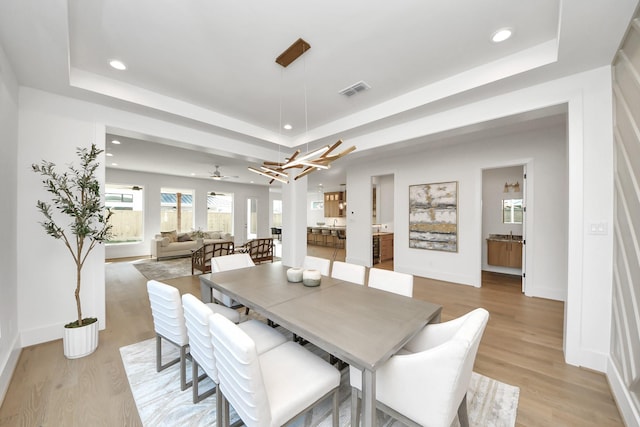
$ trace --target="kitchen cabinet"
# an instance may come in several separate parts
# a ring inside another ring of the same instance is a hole
[[[393,259],[394,243],[394,237],[393,233],[374,233],[373,238],[373,264]]]
[[[341,202],[344,202],[344,192],[326,192],[324,195],[324,217],[345,217],[345,210],[340,208]]]
[[[487,261],[489,265],[517,268],[522,268],[522,242],[517,240],[507,240],[487,239]]]

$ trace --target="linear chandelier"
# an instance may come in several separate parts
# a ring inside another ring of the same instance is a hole
[[[300,156],[301,150],[299,149],[294,152],[291,157],[287,158],[285,163],[278,162],[264,161],[262,166],[258,168],[252,167],[248,167],[249,170],[257,174],[267,177],[271,179],[270,184],[275,180],[284,183],[289,183],[289,169],[302,169],[302,171],[295,176],[295,180],[303,177],[314,171],[324,169],[329,169],[332,162],[348,154],[356,149],[354,145],[337,154],[332,154],[335,149],[342,144],[342,140],[339,140],[332,145],[327,145]],[[276,58],[276,63],[285,68],[312,47],[309,43],[300,38]],[[307,108],[306,85],[305,86],[305,123],[307,120]]]
[[[325,169],[329,169],[332,162],[354,151],[356,147],[352,146],[337,154],[332,154],[334,150],[342,144],[342,140],[339,140],[331,146],[327,145],[299,157],[301,150],[296,150],[291,157],[289,157],[285,163],[264,161],[260,169],[252,167],[247,168],[251,171],[266,177],[271,178],[270,184],[275,180],[284,183],[288,183],[289,176],[288,169],[302,169],[302,171],[295,176],[295,180],[303,177],[316,170]]]

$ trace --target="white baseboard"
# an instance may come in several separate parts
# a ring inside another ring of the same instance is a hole
[[[615,400],[622,416],[624,422],[627,427],[640,427],[640,408],[636,408],[620,373],[610,357],[608,359],[606,375]]]
[[[19,345],[18,335],[17,334],[10,346],[11,349],[6,359],[5,359],[0,367],[0,406],[3,404],[7,392],[21,352]]]

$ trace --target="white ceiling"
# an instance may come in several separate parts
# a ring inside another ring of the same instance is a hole
[[[255,152],[268,152],[274,161],[295,151],[343,139],[347,148],[351,138],[400,123],[445,105],[459,104],[480,91],[514,88],[610,64],[637,4],[637,0],[476,0],[338,1],[306,2],[298,0],[260,1],[170,0],[1,0],[0,5],[0,41],[22,85],[105,104],[188,126],[210,133],[211,141],[206,144],[166,139],[163,135],[141,135],[133,129],[108,129],[123,139],[121,146],[108,146],[120,168],[148,171],[170,171],[177,175],[207,177],[217,163],[224,174],[241,176],[236,181],[266,184],[266,180],[245,170],[260,161]],[[313,185],[324,179],[344,182],[343,168],[381,150],[363,143],[355,153],[334,163],[332,171],[311,173],[308,181]],[[311,49],[285,69],[275,63],[275,58],[300,36],[310,43]],[[362,79],[372,88],[348,99],[337,92]],[[514,29],[514,37],[498,45],[490,40],[493,31],[508,26]],[[530,117],[524,115],[486,126],[509,125],[508,131]],[[128,65],[127,71],[115,71],[107,63],[116,57]],[[280,128],[285,122],[294,125],[290,132]],[[404,141],[389,141],[404,148],[411,146]],[[538,115],[551,117],[558,111]]]

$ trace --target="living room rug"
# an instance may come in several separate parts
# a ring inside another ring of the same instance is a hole
[[[155,338],[120,348],[121,356],[143,426],[175,426],[179,425],[200,426],[210,426],[216,423],[215,394],[197,404],[192,404],[192,390],[179,391],[179,364],[174,365],[157,374],[155,367]],[[518,388],[473,372],[467,399],[470,426],[485,426],[508,427],[515,425],[519,393]],[[297,420],[292,425],[297,427],[318,426],[331,426],[331,404],[330,399]],[[340,426],[350,426],[350,402],[349,369],[342,369],[340,392]],[[404,425],[378,411],[378,426],[399,427]],[[163,361],[167,361],[177,356],[178,352],[175,347],[163,341]],[[212,387],[213,382],[207,378],[199,384],[201,392]],[[304,347],[318,354],[327,355],[310,343]],[[232,422],[238,419],[232,407],[230,409]],[[187,367],[187,379],[191,378],[191,369],[189,361]],[[460,426],[456,417],[452,427]]]
[[[140,260],[133,263],[134,267],[146,278],[149,280],[163,280],[186,276],[191,276],[191,257],[180,258],[157,261],[154,259],[150,259]],[[196,275],[200,273],[200,270],[195,270]]]
[[[133,266],[146,278],[149,280],[164,280],[187,276],[191,276],[191,257],[186,257],[184,258],[178,258],[156,261],[156,259],[144,259],[133,262]],[[197,275],[203,274],[197,269],[193,271]],[[274,262],[280,261],[280,257],[274,257]]]

